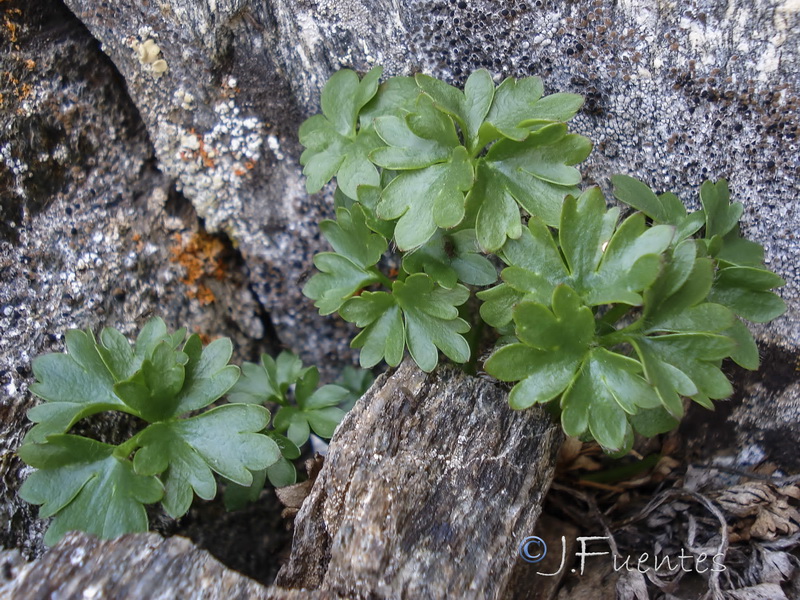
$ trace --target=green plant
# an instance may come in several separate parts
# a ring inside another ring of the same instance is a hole
[[[300,457],[300,447],[308,440],[312,430],[318,436],[325,439],[331,438],[336,427],[352,405],[366,390],[373,381],[370,373],[348,367],[342,372],[341,385],[330,384],[319,387],[319,370],[315,367],[304,367],[300,359],[289,351],[282,351],[275,360],[267,354],[262,355],[260,364],[245,362],[242,367],[242,376],[229,392],[229,400],[250,405],[274,404],[279,406],[273,420],[273,430],[264,431],[280,446],[282,455],[274,464],[253,473],[253,482],[249,485],[242,485],[238,482],[231,482],[226,489],[225,502],[229,509],[239,508],[257,498],[267,479],[276,487],[282,487],[296,483],[297,471],[290,461]]]
[[[217,494],[214,472],[226,479],[226,505],[235,509],[257,498],[267,478],[277,487],[297,481],[293,463],[312,430],[328,439],[345,412],[340,403],[348,409],[373,381],[370,374],[348,368],[342,373],[343,386],[325,386],[315,391],[319,376],[316,367],[305,368],[293,354],[283,351],[276,360],[264,354],[261,365],[245,363],[241,380],[239,368],[228,364],[232,353],[231,341],[223,337],[203,347],[197,334],[186,338],[185,328],[170,334],[160,317],[145,323],[133,347],[117,329],[105,328],[97,341],[91,331],[71,330],[66,333],[67,352],[47,354],[33,360],[36,381],[29,389],[45,401],[27,413],[34,423],[17,454],[34,469],[20,489],[22,499],[40,506],[39,517],[54,517],[44,539],[51,546],[68,531],[77,529],[109,539],[125,533],[147,530],[148,520],[144,505],[160,501],[168,514],[175,519],[187,513],[195,494],[208,501]],[[109,410],[127,413],[147,424],[127,440],[115,446],[68,432],[83,419]],[[264,402],[280,404],[273,428]],[[212,408],[208,407],[227,393],[230,402]],[[296,407],[290,400],[293,386]]]
[[[418,366],[428,372],[438,364],[439,350],[454,362],[465,363],[475,351],[464,336],[479,322],[465,307],[475,288],[493,286],[478,292],[481,319],[499,332],[498,345],[484,365],[488,374],[515,384],[508,399],[515,409],[544,403],[559,414],[566,433],[597,441],[608,451],[623,451],[632,445],[634,430],[649,436],[673,428],[682,414],[685,396],[707,407],[733,391],[720,366],[726,357],[751,370],[758,367],[758,350],[743,319],[766,323],[786,310],[783,301],[771,291],[785,282],[763,267],[763,248],[741,237],[738,226],[743,205],[730,202],[726,182],[704,182],[699,195],[703,208],[691,214],[671,192],[658,196],[643,183],[620,174],[612,178],[618,202],[638,210],[619,223],[620,208],[608,209],[599,188],[580,189],[581,174],[575,167],[592,149],[588,138],[568,133],[566,123],[579,109],[583,99],[571,93],[543,96],[540,78],[506,79],[496,88],[486,70],[470,75],[463,91],[427,76],[394,77],[379,86],[380,67],[360,79],[346,69],[333,75],[322,92],[322,114],[309,117],[300,130],[308,192],[318,191],[334,176],[338,185],[334,194],[336,219],[321,222],[321,231],[334,249],[314,257],[318,271],[303,288],[323,315],[334,313],[364,329],[352,341],[365,368],[382,361],[397,366],[407,349]],[[498,284],[493,255],[505,264]]]

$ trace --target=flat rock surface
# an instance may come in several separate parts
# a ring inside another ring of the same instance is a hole
[[[438,598],[524,598],[524,586],[517,576],[532,575],[533,570],[513,570],[521,562],[516,552],[524,537],[532,535],[554,472],[557,453],[563,437],[558,426],[543,410],[515,411],[509,408],[503,388],[443,365],[427,376],[408,360],[379,379],[338,427],[323,468],[297,516],[291,558],[278,575],[279,586],[328,590],[353,598],[433,599]]]
[[[189,540],[179,537],[164,539],[156,534],[129,535],[111,541],[98,539],[82,533],[70,533],[57,545],[36,561],[24,564],[8,554],[2,557],[5,573],[4,580],[0,580],[0,595],[6,598],[77,600],[100,598],[107,600],[147,599],[152,600],[217,600],[339,600],[337,595],[326,592],[311,592],[265,587],[227,568],[206,552],[196,549]]]

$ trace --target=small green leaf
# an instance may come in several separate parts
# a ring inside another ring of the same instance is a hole
[[[268,469],[264,469],[253,472],[253,482],[248,486],[243,486],[230,481],[226,483],[224,495],[224,502],[226,509],[230,512],[243,509],[250,504],[258,500],[266,482]],[[269,468],[271,468],[282,462],[289,462],[282,458]]]
[[[348,395],[342,403],[341,408],[347,412],[355,403],[359,399],[363,396],[373,383],[375,378],[369,370],[363,369],[357,369],[347,365],[343,370],[336,383],[348,391]]]
[[[466,83],[463,92],[456,88],[437,79],[421,74],[415,76],[417,84],[433,101],[436,107],[455,119],[465,136],[466,145],[470,152],[474,152],[484,145],[479,142],[478,132],[492,104],[495,88],[490,74],[484,69],[479,69],[471,74]]]
[[[177,518],[188,511],[194,493],[205,499],[212,499],[216,492],[216,484],[212,475],[213,471],[234,482],[246,486],[252,484],[252,472],[266,468],[279,459],[281,451],[273,440],[260,433],[269,423],[269,412],[261,406],[226,404],[192,418],[155,424],[144,430],[137,441],[141,447],[134,457],[134,466],[137,472],[146,475],[162,474],[166,491],[163,503],[168,513]]]
[[[726,306],[733,310],[736,314],[750,321],[757,322],[768,322],[784,313],[787,307],[784,301],[769,289],[786,284],[783,279],[770,271],[749,267],[728,267],[718,271],[713,287],[709,295],[709,300]]]
[[[729,204],[730,198],[727,182],[723,179],[715,183],[707,181],[702,184],[700,191],[700,199],[704,209],[706,225],[705,238],[711,238],[718,235],[723,237],[730,232],[737,226],[743,212],[743,205],[739,203]]]
[[[631,424],[638,433],[646,437],[653,437],[662,433],[668,432],[674,429],[679,425],[679,421],[673,417],[662,407],[642,410],[630,417]]]
[[[554,226],[558,225],[562,201],[567,194],[577,194],[576,186],[581,180],[580,172],[572,166],[584,160],[591,150],[591,142],[583,136],[568,134],[565,125],[556,122],[528,135],[525,141],[500,140],[491,147],[485,157],[479,160],[486,168],[477,170],[480,176],[488,178],[485,188],[495,195],[500,193],[496,190],[504,190],[523,208],[530,214],[540,217],[546,224]],[[498,247],[487,247],[486,251],[495,251]],[[487,214],[482,218],[493,218],[493,214]],[[478,226],[479,233],[481,228],[479,215]]]
[[[427,167],[448,160],[454,148],[458,147],[460,143],[452,119],[436,109],[428,98],[423,96],[417,103],[415,111],[405,117],[387,116],[375,119],[375,128],[377,133],[387,146],[378,148],[371,153],[370,158],[377,165],[386,169],[401,170],[413,170]]]
[[[198,335],[192,335],[187,341],[182,352],[187,355],[189,359],[185,366],[185,375],[182,388],[177,396],[177,404],[172,416],[176,416],[208,406],[223,396],[239,379],[239,368],[228,364],[233,352],[232,342],[227,338],[220,338],[203,347]]]
[[[710,303],[704,303],[678,311],[662,312],[655,318],[648,321],[645,333],[658,332],[693,332],[697,331],[710,332],[718,332],[727,329],[733,325],[735,317],[731,311],[722,305]]]
[[[530,119],[536,105],[543,93],[543,87],[542,80],[538,77],[528,77],[518,80],[512,77],[507,77],[496,89],[491,107],[486,117],[486,125],[482,137],[488,140],[496,139],[501,136],[517,141],[523,141],[531,131],[527,128],[521,124]],[[495,130],[489,134],[488,128]]]
[[[366,74],[360,82],[356,73],[348,69],[339,70],[331,76],[323,89],[321,97],[321,106],[323,114],[342,136],[352,136],[355,132],[359,111],[374,97],[378,89],[379,79],[382,73],[382,67],[376,66]]]
[[[292,485],[297,482],[297,473],[293,464],[289,461],[282,457],[275,463],[266,469],[266,474],[272,486],[276,488]]]
[[[670,245],[675,230],[671,227],[662,225],[646,228],[643,215],[639,212],[625,220],[612,237],[603,253],[601,262],[596,272],[592,274],[591,291],[586,292],[588,304],[596,305],[620,302],[638,306],[643,302],[640,292],[650,286],[657,278],[661,270],[663,262],[661,256]]]
[[[24,444],[19,451],[20,458],[38,470],[30,474],[19,490],[20,497],[29,503],[42,505],[39,512],[41,518],[54,516],[45,536],[45,544],[52,546],[68,531],[79,530],[108,539],[129,533],[146,531],[149,525],[143,504],[157,502],[165,492],[158,478],[135,474],[130,461],[117,458],[113,454],[116,447],[73,435],[51,435],[46,444]]]
[[[433,235],[437,228],[447,229],[456,226],[463,220],[465,213],[465,193],[473,186],[474,174],[466,149],[460,146],[455,148],[448,160],[422,169],[400,174],[383,190],[377,210],[380,218],[389,220],[399,218],[394,234],[398,248],[402,250],[414,249],[426,243]]]
[[[130,379],[117,383],[114,387],[115,392],[136,415],[151,423],[173,416],[178,405],[178,395],[184,384],[186,355],[171,348],[167,341],[162,341],[153,350],[152,357],[144,360],[140,369]]]
[[[298,393],[296,396],[297,404],[304,410],[312,410],[339,405],[347,398],[349,394],[348,390],[340,386],[333,384],[329,384],[321,387],[305,398]]]
[[[759,369],[760,359],[759,351],[752,334],[746,325],[740,319],[735,319],[732,326],[721,333],[733,339],[737,345],[730,355],[731,359],[744,368],[751,370],[755,370]]]
[[[364,106],[360,112],[361,127],[371,127],[375,119],[384,116],[397,116],[404,117],[414,111],[421,92],[413,77],[397,76],[390,78],[380,85],[377,93],[369,103]]]
[[[314,258],[315,265],[320,272],[314,275],[303,288],[303,293],[314,301],[323,316],[337,311],[346,300],[363,288],[379,281],[379,275],[373,267],[380,259],[387,248],[387,242],[381,235],[373,233],[366,224],[366,217],[361,207],[355,204],[350,210],[343,208],[337,209],[337,221],[323,221],[320,226],[325,236],[334,248],[335,253],[324,252],[316,254]]]
[[[81,418],[107,410],[118,410],[126,412],[134,412],[114,392],[114,377],[102,360],[91,332],[72,330],[66,333],[67,354],[53,353],[38,357],[33,362],[33,372],[37,381],[30,386],[30,391],[46,401],[28,411],[28,418],[36,423],[25,438],[25,442],[43,442],[49,435],[66,432]]]
[[[740,227],[737,225],[731,232],[724,236],[721,249],[717,251],[714,255],[719,261],[724,261],[730,265],[755,267],[759,268],[763,267],[764,261],[764,248],[759,244],[740,237]]]
[[[596,269],[603,255],[604,247],[609,242],[611,231],[607,231],[597,226],[606,214],[605,201],[599,189],[595,187],[586,191],[578,198],[570,196],[565,199],[562,211],[559,232],[559,239],[568,269],[574,279],[578,281],[586,280]]]
[[[405,282],[396,281],[393,286],[393,294],[398,304],[402,309],[405,322],[405,334],[406,344],[412,357],[420,368],[427,372],[432,371],[438,362],[437,348],[455,362],[462,363],[468,361],[470,354],[469,345],[462,335],[469,330],[469,325],[458,317],[457,307],[467,301],[470,292],[460,284],[449,290],[436,286],[431,278],[422,274],[409,275]]]
[[[511,323],[513,316],[513,308],[526,297],[525,293],[517,290],[507,283],[502,283],[490,289],[482,291],[477,294],[478,298],[483,301],[480,308],[480,315],[484,322],[495,328],[501,328]],[[529,298],[533,301],[546,301],[546,298]]]
[[[594,336],[594,317],[590,309],[582,305],[574,291],[563,285],[554,290],[552,300],[552,311],[545,305],[527,301],[520,303],[513,311],[517,337],[521,343],[507,345],[496,351],[487,361],[484,367],[489,374],[506,381],[521,381],[512,390],[508,400],[513,408],[526,408],[535,403],[547,402],[563,392],[574,378]]]
[[[377,263],[387,248],[387,241],[381,236],[371,232],[366,222],[367,218],[362,206],[355,205],[349,210],[339,208],[336,212],[337,221],[325,220],[320,223],[320,229],[336,253],[348,259],[361,268],[366,268]]]
[[[568,435],[583,435],[588,429],[594,439],[607,450],[618,451],[625,446],[629,428],[628,416],[637,414],[641,408],[653,408],[660,405],[660,401],[654,390],[639,374],[642,367],[637,361],[601,348],[595,348],[587,355],[576,381],[564,394],[561,400],[562,411],[562,422]]]
[[[480,246],[485,252],[495,252],[502,247],[507,238],[512,239],[519,238],[522,231],[519,209],[513,195],[502,184],[487,167],[483,161],[479,161],[476,173],[476,180],[466,199],[467,209],[475,213],[475,224],[477,239]]]
[[[307,180],[306,188],[309,193],[317,193],[332,177],[337,176],[339,185],[344,193],[354,200],[357,196],[357,186],[362,185],[378,185],[380,181],[378,172],[369,159],[369,154],[383,143],[370,126],[357,130],[359,111],[375,96],[382,68],[376,66],[360,81],[354,72],[346,69],[339,71],[331,77],[323,89],[321,101],[323,114],[310,117],[301,125],[299,133],[300,141],[306,148],[300,158]]]
[[[468,229],[449,234],[438,232],[425,244],[416,250],[403,256],[403,268],[407,273],[426,272],[441,286],[450,289],[460,282],[470,285],[483,286],[493,284],[497,279],[497,271],[493,264],[480,253],[474,230]]]
[[[614,188],[613,193],[618,200],[640,211],[652,219],[655,223],[679,226],[687,216],[686,209],[682,202],[672,194],[666,194],[659,197],[645,184],[633,177],[619,174],[610,177]]]
[[[391,294],[384,292],[364,292],[359,296],[349,299],[341,308],[339,313],[345,321],[353,322],[359,327],[365,328],[351,341],[351,347],[361,348],[360,363],[363,368],[371,368],[384,359],[391,366],[398,366],[403,356],[405,341],[405,327],[400,309]]]
[[[228,395],[229,401],[233,403],[260,404],[272,401],[278,401],[282,396],[281,392],[274,385],[262,364],[258,364],[246,362],[242,364],[242,375],[230,391]]]

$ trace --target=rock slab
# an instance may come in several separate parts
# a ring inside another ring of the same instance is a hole
[[[74,532],[69,534],[56,546],[36,561],[22,565],[11,556],[3,557],[4,569],[14,578],[0,583],[0,596],[4,598],[79,600],[98,598],[105,600],[122,600],[139,598],[151,600],[339,600],[337,595],[325,592],[309,592],[265,587],[225,567],[206,552],[196,549],[188,539],[177,537],[164,539],[156,534],[141,534],[124,536],[115,540],[101,540],[82,533]]]
[[[520,562],[516,550],[523,539],[533,533],[543,499],[549,487],[562,437],[559,427],[542,410],[514,411],[509,408],[503,388],[445,365],[426,375],[408,360],[396,370],[381,377],[351,411],[336,431],[324,466],[297,517],[291,558],[278,575],[277,584],[283,587],[319,589],[354,598],[463,598],[515,598],[521,582],[513,571]]]

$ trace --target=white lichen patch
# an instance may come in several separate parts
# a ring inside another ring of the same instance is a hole
[[[148,37],[142,41],[135,39],[131,41],[130,46],[134,51],[139,62],[145,70],[149,71],[155,78],[160,78],[162,74],[168,71],[168,66],[166,60],[162,58],[162,51],[159,45],[152,38]]]
[[[31,176],[28,165],[24,162],[18,159],[13,157],[10,144],[5,144],[0,147],[0,162],[5,165],[8,170],[13,174],[15,182],[14,189],[14,193],[23,198],[27,198],[27,193],[23,184],[23,181]]]
[[[178,187],[193,203],[199,215],[206,219],[206,226],[210,231],[225,229],[232,220],[241,216],[242,205],[236,193],[262,156],[262,147],[264,139],[264,123],[258,118],[244,115],[234,100],[227,100],[214,106],[216,121],[214,126],[206,132],[186,129],[182,126],[166,123],[160,128],[156,144],[157,152],[170,170],[178,174]]]

